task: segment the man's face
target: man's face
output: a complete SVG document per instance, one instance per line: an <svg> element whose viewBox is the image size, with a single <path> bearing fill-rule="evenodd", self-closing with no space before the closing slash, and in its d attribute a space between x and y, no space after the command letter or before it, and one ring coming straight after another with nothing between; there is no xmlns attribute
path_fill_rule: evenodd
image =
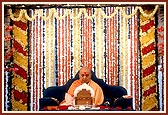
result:
<svg viewBox="0 0 168 115"><path fill-rule="evenodd" d="M90 70L86 68L82 68L79 73L79 80L83 83L89 83L90 79L91 79L91 74Z"/></svg>

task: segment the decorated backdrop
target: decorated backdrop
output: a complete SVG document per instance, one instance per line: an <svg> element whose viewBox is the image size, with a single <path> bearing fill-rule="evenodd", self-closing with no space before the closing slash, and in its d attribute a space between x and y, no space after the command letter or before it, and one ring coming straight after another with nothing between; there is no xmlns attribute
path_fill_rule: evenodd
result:
<svg viewBox="0 0 168 115"><path fill-rule="evenodd" d="M12 35L11 47L13 48L12 53L12 57L13 67L18 69L16 71L12 71L11 84L5 83L7 89L5 94L12 96L5 100L6 106L6 110L23 111L30 110L37 111L39 107L39 100L43 95L43 90L48 87L55 85L60 86L65 84L69 79L74 77L76 73L83 65L87 66L95 72L97 77L103 79L108 85L120 85L126 88L129 95L133 97L133 106L135 110L149 111L152 110L159 110L159 107L163 105L163 98L159 100L159 93L163 93L163 80L161 86L158 82L158 58L163 58L163 47L159 50L157 46L158 42L158 37L156 36L161 27L156 31L158 20L156 13L160 7L157 4L153 9L147 10L143 10L143 8L138 6L130 6L124 7L115 7L111 6L82 8L72 8L68 9L64 8L34 9L24 10L26 9L17 10L7 9L11 19L12 33L9 34ZM157 35L164 36L161 33Z"/></svg>

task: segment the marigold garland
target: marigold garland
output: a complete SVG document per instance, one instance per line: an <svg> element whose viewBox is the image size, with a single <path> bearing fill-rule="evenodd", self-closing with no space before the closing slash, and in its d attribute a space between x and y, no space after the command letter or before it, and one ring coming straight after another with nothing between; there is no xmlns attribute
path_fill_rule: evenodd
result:
<svg viewBox="0 0 168 115"><path fill-rule="evenodd" d="M14 38L13 42L13 46L15 49L16 50L20 53L21 53L25 56L29 55L28 54L28 52L26 48L23 48L21 44L19 44Z"/></svg>
<svg viewBox="0 0 168 115"><path fill-rule="evenodd" d="M151 38L154 38L155 31L151 31L151 32L145 35L146 36L141 36L141 39L140 40L142 45L141 49L147 46L153 42L154 42L154 39ZM142 34L141 33L141 35L142 35Z"/></svg>
<svg viewBox="0 0 168 115"><path fill-rule="evenodd" d="M27 71L25 71L22 67L18 66L15 62L13 65L14 68L18 68L18 69L15 73L20 76L24 79L27 79L28 76L26 75L28 74Z"/></svg>
<svg viewBox="0 0 168 115"><path fill-rule="evenodd" d="M28 71L28 67L27 69L28 65L28 57L23 55L23 54L18 52L14 52L13 54L14 60L15 63L21 67L24 68L25 71Z"/></svg>
<svg viewBox="0 0 168 115"><path fill-rule="evenodd" d="M27 111L27 103L23 104L22 105L22 101L16 101L14 97L14 93L12 91L12 99L11 97L12 102L11 100L12 106L12 111Z"/></svg>
<svg viewBox="0 0 168 115"><path fill-rule="evenodd" d="M13 88L11 94L12 92L11 104L12 102L12 107L11 109L15 111L27 111L28 108L27 103L28 99L27 95L28 91L27 83L28 65L28 58L27 53L28 55L27 44L28 46L27 37L27 23L26 25L27 20L23 19L25 18L24 15L20 17L22 19L20 20L16 20L19 22L14 22L13 25L13 34L14 38L13 47L17 50L13 52L13 57L14 67L18 67L20 69L17 71L13 72L12 87ZM15 14L14 12L14 17L17 17L18 13L19 10L16 10ZM18 71L23 73L20 74L20 73L18 75Z"/></svg>
<svg viewBox="0 0 168 115"><path fill-rule="evenodd" d="M140 36L141 46L142 68L141 72L142 72L142 107L142 111L152 110L153 107L158 108L158 101L156 97L157 95L157 90L153 90L153 87L156 87L157 83L156 72L156 63L155 42L155 22L154 18L144 18L141 14L140 23ZM148 49L147 53L144 53L144 51L146 48L147 47L151 47L151 49ZM151 91L149 92L147 96L146 93L144 93L148 91ZM152 44L153 46L150 45Z"/></svg>
<svg viewBox="0 0 168 115"><path fill-rule="evenodd" d="M142 79L142 90L144 90L145 92L145 90L150 88L151 86L156 85L156 80L157 80L155 76L150 76L152 77L148 77L148 79Z"/></svg>
<svg viewBox="0 0 168 115"><path fill-rule="evenodd" d="M155 93L151 94L152 95L145 97L147 98L144 98L142 99L146 101L142 101L143 105L142 106L142 110L144 111L148 111L152 110L152 108L156 107L156 111L158 107L156 106L158 106L158 102L156 97L157 95L158 94Z"/></svg>
<svg viewBox="0 0 168 115"><path fill-rule="evenodd" d="M154 42L150 44L142 49L142 54L144 55L148 53L153 50L154 50L155 46L154 48Z"/></svg>
<svg viewBox="0 0 168 115"><path fill-rule="evenodd" d="M14 25L13 28L14 26L13 33L15 35L14 38L26 51L27 44L28 46L27 39L27 33L22 30Z"/></svg>
<svg viewBox="0 0 168 115"><path fill-rule="evenodd" d="M155 93L157 89L155 88L157 88L155 84L154 86L152 86L149 90L145 90L143 93L144 96L146 97L153 93Z"/></svg>
<svg viewBox="0 0 168 115"><path fill-rule="evenodd" d="M13 90L13 92L15 100L21 102L23 104L27 104L27 101L28 97L26 92L21 92L18 90Z"/></svg>
<svg viewBox="0 0 168 115"><path fill-rule="evenodd" d="M23 15L25 16L27 20L32 21L36 18L38 14L43 18L41 19L47 20L51 18L53 14L58 20L64 19L67 15L71 15L69 16L74 19L79 18L83 14L89 19L96 17L97 13L99 13L105 18L111 18L116 14L119 9L122 14L122 16L127 17L125 18L130 18L136 14L138 10L139 8L139 10L143 16L149 18L153 17L156 12L158 9L159 5L156 5L154 10L149 14L146 13L142 8L143 7L137 6L136 7L132 14L128 15L125 12L122 7L116 7L115 11L109 16L105 14L101 8L97 8L95 11L95 12L92 16L88 16L88 13L87 15L86 9L82 8L79 11L78 15L75 18L73 13L71 13L70 9L66 9L64 14L62 15L58 15L60 14L56 11L57 10L53 8L49 9L49 13L50 12L48 16L44 17L41 10L39 9L35 10L35 14L30 18L28 15L26 10L22 9L21 9L19 14L17 18L15 18L12 12L12 9L9 9L9 13L12 20L17 21L21 20L21 19Z"/></svg>
<svg viewBox="0 0 168 115"><path fill-rule="evenodd" d="M14 77L12 80L12 85L15 89L20 91L21 92L26 91L24 92L28 92L27 85L27 79L24 79L18 75L14 73L13 75Z"/></svg>
<svg viewBox="0 0 168 115"><path fill-rule="evenodd" d="M26 33L27 27L26 23L21 21L13 21L13 25L15 25L12 27L17 26L15 27L20 28L20 31L24 33Z"/></svg>
<svg viewBox="0 0 168 115"><path fill-rule="evenodd" d="M154 53L156 53L154 51L148 54L147 55L147 56L142 57L142 68L145 69L149 67L154 64L155 64L156 59L154 58L156 58Z"/></svg>
<svg viewBox="0 0 168 115"><path fill-rule="evenodd" d="M153 65L152 65L149 67L145 69L143 69L143 73L142 76L144 80L145 78L153 73L157 74L153 71L157 68L156 67L154 63Z"/></svg>

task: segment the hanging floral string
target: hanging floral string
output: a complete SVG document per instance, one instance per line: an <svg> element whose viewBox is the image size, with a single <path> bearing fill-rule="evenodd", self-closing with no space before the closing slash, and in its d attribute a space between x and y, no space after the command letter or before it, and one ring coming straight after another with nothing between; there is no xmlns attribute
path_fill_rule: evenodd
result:
<svg viewBox="0 0 168 115"><path fill-rule="evenodd" d="M71 64L71 51L70 53L71 45L71 40L70 35L71 37L70 32L70 18L68 15L67 20L67 34L66 32L67 36L67 80L68 80L72 77L70 76L71 74L70 68L71 70L70 66L71 68L70 62Z"/></svg>
<svg viewBox="0 0 168 115"><path fill-rule="evenodd" d="M107 26L109 34L110 35L107 34L108 37L106 38L108 38L107 43L107 48L109 49L105 50L108 52L107 58L108 56L107 61L108 59L107 63L108 62L107 66L108 64L108 68L111 68L112 64L112 58L109 57L112 57L112 49L113 51L112 47L113 48L112 44L114 43L112 41L113 37L112 39L113 33L112 31L114 30L110 28L112 27L113 29L113 19L114 18L110 19L108 21L108 28ZM109 69L107 70L108 74L108 84L112 85L114 82L112 78L112 73L115 73L111 71L115 69ZM110 8L108 9L110 13L112 12L112 8Z"/></svg>
<svg viewBox="0 0 168 115"><path fill-rule="evenodd" d="M73 51L74 59L74 69L73 76L79 69L81 64L81 60L80 56L82 55L81 52L81 42L82 44L81 37L81 20L83 19L76 19L72 22L75 23L73 25L74 31L73 32L73 36L72 36L74 40L73 41L73 47L74 53ZM75 16L78 14L79 10L77 9L73 9L75 10L71 10L73 11Z"/></svg>
<svg viewBox="0 0 168 115"><path fill-rule="evenodd" d="M33 56L34 58L34 51L33 53L34 49L33 50L34 46L33 44L35 43L33 37L34 37L34 33L32 33L31 35L30 33L29 44L30 42L29 46L31 46L30 49L29 54L30 52L30 56L29 59L31 64L34 65ZM28 75L32 76L32 79L30 81L33 86L34 86L34 83L33 80L34 82L33 77L34 73L33 75L34 71L33 73L34 69L33 67L30 67L29 73L31 73ZM30 31L34 31L34 25L33 27L34 23L34 22L33 20L30 26ZM34 94L34 92L31 96L32 100L31 104L33 105L31 108L32 111L34 107L34 105L32 104L34 101L34 96L33 98ZM33 11L29 12L32 13L33 13Z"/></svg>
<svg viewBox="0 0 168 115"><path fill-rule="evenodd" d="M140 64L139 61L138 55L139 55L138 51L139 53L138 46L138 21L137 21L138 19L136 14L134 17L134 33L133 35L134 39L134 43L133 41L134 45L134 52L133 50L134 54L134 61L133 59L134 63L134 73L133 80L134 78L134 83L133 87L134 85L134 90L135 92L139 92L140 88L139 87L140 82L138 77L140 73L139 68L137 67L141 67L138 65ZM138 93L132 93L133 97L136 97L134 98L133 98L133 102L135 102L135 103L134 105L136 110L140 110L139 107L140 103L139 105L139 101L138 99L140 94Z"/></svg>
<svg viewBox="0 0 168 115"><path fill-rule="evenodd" d="M39 13L42 18L42 19L46 20L50 19L53 14L55 18L56 17L59 20L64 19L66 16L71 15L69 16L73 19L79 18L83 13L85 17L89 19L94 18L95 18L98 12L100 12L101 15L105 18L112 18L118 11L119 9L120 11L124 17L129 18L130 18L136 14L139 8L140 13L145 17L149 17L147 18L153 17L156 12L158 9L159 5L156 5L155 8L151 14L146 14L142 8L141 6L136 6L136 7L132 14L128 15L125 12L122 8L123 7L116 7L115 11L110 15L109 16L105 14L101 8L97 8L95 12L92 16L88 16L88 14L85 8L81 8L79 11L78 15L76 15L76 18L73 13L71 13L70 9L66 9L64 14L63 15L59 15L57 11L53 8L49 9L49 13L50 12L48 16L44 17L41 10L40 9L36 9L35 12L34 16L31 17L31 19L28 15L26 10L22 9L20 11L19 17L15 18L15 17L12 12L12 9L9 9L9 13L12 20L17 21L21 20L21 19L24 13L26 18L26 19L30 21L32 21L36 18Z"/></svg>
<svg viewBox="0 0 168 115"><path fill-rule="evenodd" d="M119 51L118 53L119 48L119 44L118 39L119 41L118 36L117 32L118 34L117 28L118 24L117 23L117 15L115 15L113 19L113 25L114 23L113 29L114 27L113 32L113 36L112 34L113 38L113 41L112 39L113 45L112 46L113 50L112 51L112 55L114 60L112 62L113 66L112 64L112 68L114 68L113 71L115 73L113 78L114 80L114 85L118 85L119 84L118 81L119 77L118 79L119 75L119 70L117 64L118 66L119 60L118 61L119 57ZM115 8L114 6L113 11Z"/></svg>
<svg viewBox="0 0 168 115"><path fill-rule="evenodd" d="M134 41L132 35L134 31L130 31L135 29L133 29L134 25L133 20L135 18L131 17L133 18L127 20L129 20L128 23L129 21L128 25L129 23L128 27L129 31L128 30L129 35L128 33L128 38L130 41L129 42L130 46L126 47L128 48L130 52L128 52L128 59L129 57L130 61L128 61L128 69L129 67L128 72L128 77L129 75L128 79L128 83L129 85L127 86L131 88L129 88L130 90L129 95L133 96L133 91L134 87L133 82L133 73L134 67L133 69L134 61L133 62L134 54L133 56L134 52L133 54L134 47L134 43L133 45ZM132 13L133 8L129 7L128 8L128 12L129 14Z"/></svg>
<svg viewBox="0 0 168 115"><path fill-rule="evenodd" d="M157 42L158 50L158 80L159 94L160 94L159 97L160 101L159 101L160 103L159 104L160 110L164 110L164 99L165 101L164 93L165 89L164 84L165 79L164 81L164 58L165 60L164 55L164 50L166 41L165 43L164 40L164 36L165 38L164 34L165 30L163 29L165 29L164 20L164 12L162 11L161 13L161 10L158 14L158 19L157 34L157 38L158 44Z"/></svg>
<svg viewBox="0 0 168 115"><path fill-rule="evenodd" d="M131 50L133 50L128 48L130 48L132 44L130 44L128 40L130 40L128 39L132 40L131 38L131 34L132 28L130 27L135 25L133 24L131 24L131 19L133 18L126 19L128 18L123 17L123 30L125 27L125 30L121 31L121 36L123 33L123 38L124 48L123 52L124 54L124 58L123 60L125 61L123 67L124 65L124 76L122 77L125 77L125 83L129 85L125 85L128 90L128 95L131 95L131 89L129 87L131 84L131 80L132 82L131 76L129 74L131 70L130 71L131 65L130 67L128 66L132 64L132 55L130 54L132 54ZM129 7L128 6L125 10L129 13L127 14L131 14L130 11L131 13L131 8ZM122 32L126 31L125 32L125 33ZM130 45L130 46L128 45L129 43ZM129 60L130 57L130 62ZM129 54L131 55L128 55Z"/></svg>
<svg viewBox="0 0 168 115"><path fill-rule="evenodd" d="M64 42L65 44L65 39L61 39L61 48L62 46L61 50L62 48L61 53L62 57L61 60L61 69L60 73L61 71L62 84L65 84L64 80L65 82L65 78L64 74L65 70L64 69L66 65L64 65L65 59L65 54L64 50L65 52L65 47ZM64 19L65 19L64 17L61 21L61 38L65 38L65 32L64 34L65 30L64 32L65 24L64 26L65 22ZM61 9L61 11L60 15L64 15L64 9Z"/></svg>
<svg viewBox="0 0 168 115"><path fill-rule="evenodd" d="M88 18L88 29L89 27L88 31L88 35L89 33L88 38L88 66L91 70L92 68L92 63L93 65L92 60L93 54L92 53L93 51L89 49L92 49L93 45L92 44L93 34L92 30L93 26L92 24L92 20L89 20ZM88 8L88 13L90 16L93 12L91 11L94 11L90 8L89 10Z"/></svg>
<svg viewBox="0 0 168 115"><path fill-rule="evenodd" d="M57 26L56 24L57 34L56 32L57 36L57 52L56 53L58 54L56 54L58 58L57 60L58 60L57 70L58 72L58 85L62 85L60 79L61 81L60 74L61 69L59 68L61 68L60 57L61 48L60 43L61 42L60 31L61 28L60 23L61 20L57 20ZM59 11L60 11L60 9L56 9Z"/></svg>
<svg viewBox="0 0 168 115"><path fill-rule="evenodd" d="M12 44L14 49L16 49L13 52L13 66L14 68L18 68L18 71L13 71L13 77L11 87L13 88L11 92L11 100L12 106L11 110L14 111L26 111L28 108L27 101L28 103L28 93L27 82L28 66L28 62L27 43L28 45L27 38L27 22L17 21L19 22L14 22L13 27L13 35L14 39L13 40L13 44ZM17 9L13 16L17 16L16 17L19 15L20 16L18 11ZM23 18L25 17L20 17Z"/></svg>
<svg viewBox="0 0 168 115"><path fill-rule="evenodd" d="M83 14L81 17L81 51L82 55L81 56L82 64L83 66L87 66L86 63L87 59L86 61L86 49L87 45L86 42L87 44L86 32L87 28L86 27L87 23L86 25L86 17L85 19Z"/></svg>
<svg viewBox="0 0 168 115"><path fill-rule="evenodd" d="M103 56L104 52L104 39L103 24L103 19L101 15L100 14L99 12L96 16L96 24L95 22L96 28L95 42L95 46L96 58L95 56L96 60L96 75L101 78L104 79L104 62L105 64L104 59L104 54Z"/></svg>
<svg viewBox="0 0 168 115"><path fill-rule="evenodd" d="M67 39L65 39L64 44L64 65L63 63L64 67L64 70L62 71L66 71L64 73L65 80L64 78L64 82L65 84L68 80L66 79L68 78L67 75L67 70L68 69L67 65L68 67L67 62L68 55L66 54L68 54L67 47L68 47L67 43L68 38L67 35L68 35L67 32L68 28L67 30L67 21L68 23L67 19L67 15L64 20L64 38L67 38Z"/></svg>
<svg viewBox="0 0 168 115"><path fill-rule="evenodd" d="M109 44L110 44L109 40L110 36L109 38L110 34L110 31L109 33L110 24L109 26L110 22L110 19L104 19L104 27L105 29L104 30L105 32L106 30L104 39L105 43L105 58L104 56L105 60L105 76L104 74L106 83L110 84L109 83L109 81L111 77L109 73L109 52L110 54L109 48L110 50ZM104 7L106 8L104 8L106 14L109 14L110 13L109 8Z"/></svg>
<svg viewBox="0 0 168 115"><path fill-rule="evenodd" d="M141 69L142 75L142 109L143 111L150 110L158 110L158 101L156 97L157 97L157 91L155 88L156 84L157 86L156 71L156 62L155 41L155 21L154 17L148 18L147 18L142 15L140 17L140 28L141 26L140 35L141 47L142 67L142 71ZM144 92L149 92L148 95L144 95L147 94ZM152 11L147 11L145 12L149 13Z"/></svg>
<svg viewBox="0 0 168 115"><path fill-rule="evenodd" d="M127 81L125 83L126 76L124 75L125 73L125 64L126 66L125 62L126 60L124 59L128 57L125 56L125 51L126 53L127 49L125 49L125 36L127 39L127 35L126 37L125 34L123 38L123 32L127 31L127 30L126 26L127 27L126 23L123 24L123 18L125 17L121 17L121 13L122 12L118 11L117 15L117 19L118 23L117 21L118 28L118 32L117 32L119 37L118 41L120 42L118 43L120 48L119 51L120 49L119 54L120 56L119 61L119 62L121 66L120 67L120 75L119 73L120 77L120 82L123 86L127 88L128 87L124 84L128 84ZM124 30L125 28L126 30Z"/></svg>

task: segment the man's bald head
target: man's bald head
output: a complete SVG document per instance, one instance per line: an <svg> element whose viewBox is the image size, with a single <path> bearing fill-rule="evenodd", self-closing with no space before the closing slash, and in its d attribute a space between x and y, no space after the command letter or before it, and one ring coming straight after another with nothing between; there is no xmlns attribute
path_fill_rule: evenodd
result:
<svg viewBox="0 0 168 115"><path fill-rule="evenodd" d="M91 79L91 70L87 67L85 66L81 68L79 72L79 80L83 83L89 83L89 82Z"/></svg>

